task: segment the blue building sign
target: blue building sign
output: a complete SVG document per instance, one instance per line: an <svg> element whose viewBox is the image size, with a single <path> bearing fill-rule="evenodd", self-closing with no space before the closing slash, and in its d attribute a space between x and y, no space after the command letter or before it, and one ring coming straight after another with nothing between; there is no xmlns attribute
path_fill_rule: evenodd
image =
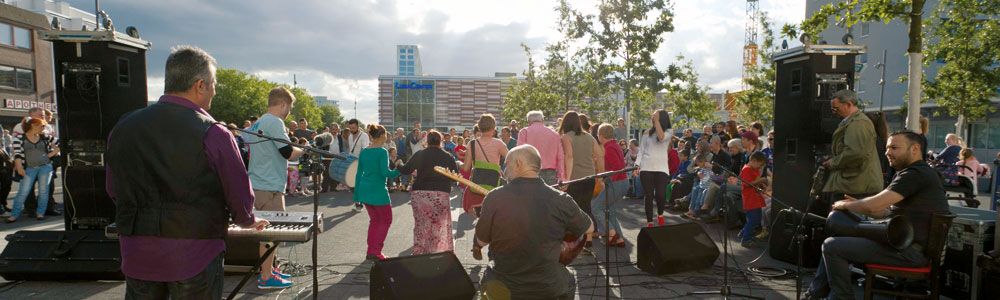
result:
<svg viewBox="0 0 1000 300"><path fill-rule="evenodd" d="M398 89L407 89L428 90L432 90L433 88L433 84L417 84L416 82L412 81L408 83L401 82L397 81L395 84L395 88Z"/></svg>

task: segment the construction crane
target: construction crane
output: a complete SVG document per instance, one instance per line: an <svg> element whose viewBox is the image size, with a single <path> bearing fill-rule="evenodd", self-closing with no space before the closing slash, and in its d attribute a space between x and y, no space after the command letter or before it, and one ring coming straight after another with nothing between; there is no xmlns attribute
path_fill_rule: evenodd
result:
<svg viewBox="0 0 1000 300"><path fill-rule="evenodd" d="M758 51L757 40L758 38L759 0L747 0L746 13L745 34L743 54L743 61L741 86L744 91L749 88L746 82L750 76L749 69L757 64Z"/></svg>

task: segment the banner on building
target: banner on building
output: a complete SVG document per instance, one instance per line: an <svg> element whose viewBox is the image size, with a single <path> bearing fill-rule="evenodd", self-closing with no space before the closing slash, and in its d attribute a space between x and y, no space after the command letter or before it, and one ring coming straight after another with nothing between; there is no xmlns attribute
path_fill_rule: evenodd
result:
<svg viewBox="0 0 1000 300"><path fill-rule="evenodd" d="M10 109L23 110L28 110L32 108L39 107L50 110L55 113L57 110L57 105L54 103L14 99L5 99L4 104L4 108Z"/></svg>

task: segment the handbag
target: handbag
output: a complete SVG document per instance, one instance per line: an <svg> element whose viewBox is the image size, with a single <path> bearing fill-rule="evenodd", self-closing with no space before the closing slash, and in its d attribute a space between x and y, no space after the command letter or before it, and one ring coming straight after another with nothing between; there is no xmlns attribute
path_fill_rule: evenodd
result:
<svg viewBox="0 0 1000 300"><path fill-rule="evenodd" d="M485 161L481 161L475 160L475 154L476 144L479 144L481 150L486 156L486 154L478 140L470 146L471 147L473 166L472 174L469 180L479 185L488 191L496 188L501 185L502 174L502 170L499 164L489 162L488 156Z"/></svg>

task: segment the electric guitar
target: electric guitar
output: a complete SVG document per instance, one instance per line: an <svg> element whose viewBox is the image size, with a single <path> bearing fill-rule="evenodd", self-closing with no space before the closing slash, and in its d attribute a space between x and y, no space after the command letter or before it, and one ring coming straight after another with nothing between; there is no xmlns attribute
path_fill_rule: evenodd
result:
<svg viewBox="0 0 1000 300"><path fill-rule="evenodd" d="M564 265L568 265L573 262L582 250L585 244L585 235L576 236L567 232L564 236L560 251L559 262ZM485 195L489 192L477 184L467 179L466 179L456 172L451 171L446 168L439 166L437 166L433 169L438 173L450 179L466 185L471 189L478 193Z"/></svg>

